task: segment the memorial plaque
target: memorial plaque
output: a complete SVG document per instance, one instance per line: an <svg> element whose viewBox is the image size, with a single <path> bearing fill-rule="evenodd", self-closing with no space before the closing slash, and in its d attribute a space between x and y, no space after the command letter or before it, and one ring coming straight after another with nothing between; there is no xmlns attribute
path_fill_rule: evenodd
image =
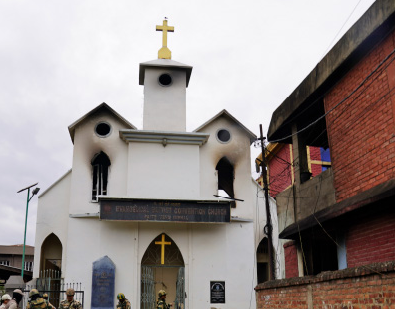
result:
<svg viewBox="0 0 395 309"><path fill-rule="evenodd" d="M210 284L210 303L219 303L224 304L225 302L225 281L211 281Z"/></svg>
<svg viewBox="0 0 395 309"><path fill-rule="evenodd" d="M139 221L170 222L191 222L214 223L221 223L230 222L230 201L205 201L183 200L164 200L142 199L128 199L100 198L100 219L105 220Z"/></svg>
<svg viewBox="0 0 395 309"><path fill-rule="evenodd" d="M92 281L92 288L91 309L114 309L114 293L115 269L115 265L107 255L93 262Z"/></svg>

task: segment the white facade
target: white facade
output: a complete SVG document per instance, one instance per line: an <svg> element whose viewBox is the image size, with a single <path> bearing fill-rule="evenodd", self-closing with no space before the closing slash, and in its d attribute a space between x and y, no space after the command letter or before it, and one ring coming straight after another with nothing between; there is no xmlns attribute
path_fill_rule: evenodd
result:
<svg viewBox="0 0 395 309"><path fill-rule="evenodd" d="M115 263L115 295L123 292L131 302L133 308L140 308L142 260L150 245L157 237L163 234L179 248L185 268L185 308L256 308L255 293L253 289L257 283L257 249L264 236L262 230L266 223L263 193L256 182L251 179L250 146L256 136L224 110L193 132L185 132L185 94L192 68L170 60L161 60L140 64L140 82L145 88L144 130L138 130L104 103L68 127L74 144L72 169L39 197L35 246L34 278L37 278L49 260L60 260L62 276L65 282L82 282L82 287L85 292L84 308L91 308L92 263L106 255ZM99 219L100 203L92 197L92 188L95 181L92 161L101 152L105 153L111 162L108 168L107 187L101 192L108 198L139 198L165 200L216 201L219 187L219 173L217 169L220 159L226 158L225 165L233 170L233 179L228 177L225 182L230 180L234 198L245 200L236 202L235 208L231 208L231 218L229 223L214 223L162 222L157 220L135 221L112 221ZM175 272L160 265L153 265L157 280L154 290L165 289L168 293L167 301L171 303L175 297L176 291L174 280ZM210 281L225 281L225 304L210 304ZM53 234L58 238L62 248L61 252L52 252L45 245L46 238ZM173 79L171 84L164 87L157 82L162 73L169 74ZM99 136L97 126L103 122L110 133ZM225 140L230 136L228 141L222 141L217 137L220 131L225 129ZM275 203L270 200L273 215L276 219ZM279 239L275 238L273 247L277 248ZM276 223L273 235L277 235Z"/></svg>

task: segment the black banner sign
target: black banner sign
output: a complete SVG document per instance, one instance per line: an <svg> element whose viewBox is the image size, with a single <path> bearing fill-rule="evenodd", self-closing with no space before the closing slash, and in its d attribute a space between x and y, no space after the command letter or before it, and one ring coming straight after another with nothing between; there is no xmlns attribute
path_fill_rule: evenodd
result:
<svg viewBox="0 0 395 309"><path fill-rule="evenodd" d="M126 199L100 199L100 219L105 220L141 221L184 222L221 223L230 222L230 202L226 201L217 202L215 201L201 201L179 200L158 200L136 199L124 200Z"/></svg>
<svg viewBox="0 0 395 309"><path fill-rule="evenodd" d="M225 303L225 281L210 281L210 303Z"/></svg>

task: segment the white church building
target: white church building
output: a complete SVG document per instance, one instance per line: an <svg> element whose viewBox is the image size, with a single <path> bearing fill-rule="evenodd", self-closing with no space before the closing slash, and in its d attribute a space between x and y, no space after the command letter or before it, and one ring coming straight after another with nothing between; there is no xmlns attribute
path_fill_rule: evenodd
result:
<svg viewBox="0 0 395 309"><path fill-rule="evenodd" d="M63 282L82 282L85 308L114 308L117 302L116 295L123 292L129 300L133 308L154 308L159 290L167 290L167 302L174 304L173 308L228 308L256 308L254 288L259 281L267 280L267 239L262 230L266 223L264 193L251 176L250 146L258 138L225 109L191 132L186 132L186 90L190 81L192 67L172 60L166 42L166 33L173 30L165 22L156 28L164 32L163 47L159 52L159 59L140 64L139 83L144 86L143 130L138 129L104 102L69 126L73 149L72 169L39 196L35 244L34 278L39 278L45 269L60 269ZM277 256L276 273L281 276L280 249L278 245L275 202L270 200L274 229L274 246Z"/></svg>

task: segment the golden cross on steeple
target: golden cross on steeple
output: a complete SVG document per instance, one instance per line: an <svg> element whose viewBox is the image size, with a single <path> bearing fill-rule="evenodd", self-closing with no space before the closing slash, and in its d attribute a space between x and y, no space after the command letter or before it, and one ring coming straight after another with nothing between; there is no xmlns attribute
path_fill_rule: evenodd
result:
<svg viewBox="0 0 395 309"><path fill-rule="evenodd" d="M157 245L161 245L161 265L165 264L164 263L165 247L165 245L171 245L171 242L165 242L165 234L160 235L162 236L162 237L161 241L155 241L156 246Z"/></svg>
<svg viewBox="0 0 395 309"><path fill-rule="evenodd" d="M156 31L163 31L162 42L162 47L158 52L158 59L171 59L171 52L167 47L167 32L174 32L174 27L170 26L167 25L167 21L166 16L164 21L163 19L163 24L162 26L158 25L156 27Z"/></svg>

